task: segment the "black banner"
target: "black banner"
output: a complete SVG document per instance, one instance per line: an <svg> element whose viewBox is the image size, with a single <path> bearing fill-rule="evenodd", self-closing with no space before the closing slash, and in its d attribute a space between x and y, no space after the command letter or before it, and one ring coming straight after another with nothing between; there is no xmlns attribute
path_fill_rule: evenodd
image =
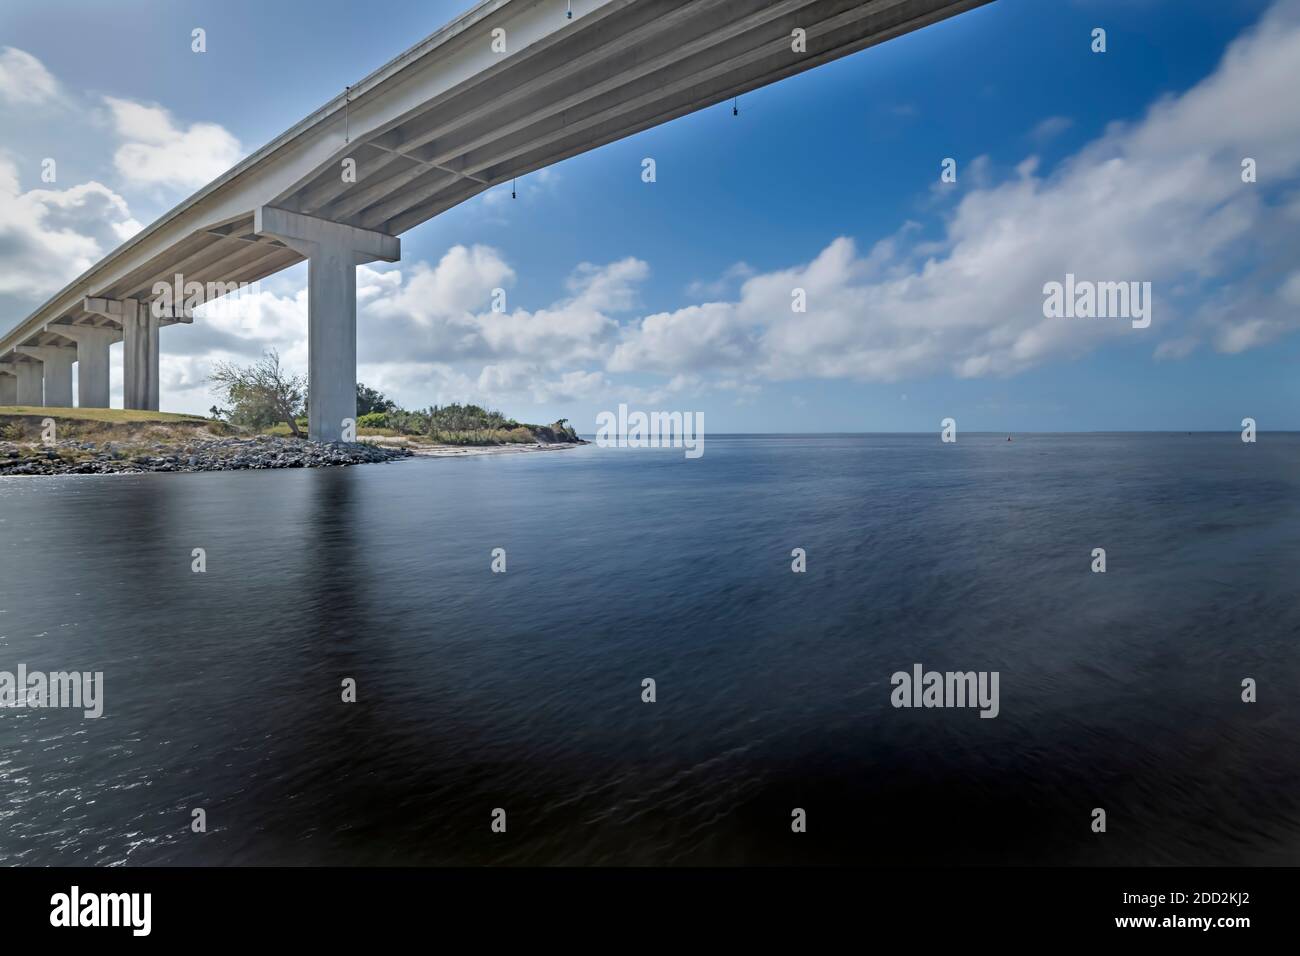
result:
<svg viewBox="0 0 1300 956"><path fill-rule="evenodd" d="M850 939L913 938L919 947L941 940L975 943L1027 940L1126 939L1145 945L1202 939L1226 946L1245 940L1285 938L1294 921L1297 869L727 869L173 869L9 869L0 874L7 944L38 938L173 944L279 942L339 945L414 933L433 941L497 942L504 938L680 941L683 933L724 934L731 939L811 939L835 930Z"/></svg>

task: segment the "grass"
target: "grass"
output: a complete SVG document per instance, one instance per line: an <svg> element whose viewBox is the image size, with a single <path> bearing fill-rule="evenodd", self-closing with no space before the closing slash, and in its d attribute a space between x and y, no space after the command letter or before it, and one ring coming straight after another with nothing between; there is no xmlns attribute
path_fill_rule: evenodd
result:
<svg viewBox="0 0 1300 956"><path fill-rule="evenodd" d="M63 419L108 424L162 423L183 422L197 425L210 423L209 419L193 415L142 410L91 408L16 406L0 406L0 417L27 417Z"/></svg>
<svg viewBox="0 0 1300 956"><path fill-rule="evenodd" d="M52 418L59 422L58 436L89 441L121 440L127 438L164 441L202 429L215 435L230 435L240 432L225 423L195 415L139 410L21 406L0 406L0 440L38 441L42 419ZM463 431L443 431L405 436L396 428L358 428L358 439L407 437L411 442L469 446L482 446L531 443L538 440L529 427L520 425L512 429L483 429ZM282 422L261 430L261 434L279 437L289 437L289 426ZM304 423L300 428L305 438L307 429ZM167 426L181 426L173 430Z"/></svg>
<svg viewBox="0 0 1300 956"><path fill-rule="evenodd" d="M356 431L358 440L369 437L400 437L401 433L397 429L389 428L372 428L358 427ZM258 433L278 437L292 437L288 424L284 422L280 422L271 426L262 429ZM308 427L304 424L300 424L300 431L303 438L308 436Z"/></svg>
<svg viewBox="0 0 1300 956"><path fill-rule="evenodd" d="M258 430L260 434L268 435L278 437L290 437L291 433L288 424L284 422L281 422ZM306 436L307 429L300 426L303 437Z"/></svg>
<svg viewBox="0 0 1300 956"><path fill-rule="evenodd" d="M470 431L437 431L426 437L431 441L441 444L467 446L534 443L537 439L529 428L521 426L513 429L482 429Z"/></svg>
<svg viewBox="0 0 1300 956"><path fill-rule="evenodd" d="M470 446L533 443L537 439L525 426L511 430L487 429L460 432L440 431L431 434L406 434L395 428L374 428L358 427L356 433L358 441L370 438L404 438L415 444L437 444ZM278 437L290 437L290 431L287 423L281 422L261 430L261 433ZM300 426L303 436L307 435L307 426Z"/></svg>
<svg viewBox="0 0 1300 956"><path fill-rule="evenodd" d="M0 406L0 440L18 442L34 442L42 439L44 419L54 419L58 438L89 442L159 442L166 443L211 435L225 436L235 433L228 425L196 415L140 410L19 406Z"/></svg>

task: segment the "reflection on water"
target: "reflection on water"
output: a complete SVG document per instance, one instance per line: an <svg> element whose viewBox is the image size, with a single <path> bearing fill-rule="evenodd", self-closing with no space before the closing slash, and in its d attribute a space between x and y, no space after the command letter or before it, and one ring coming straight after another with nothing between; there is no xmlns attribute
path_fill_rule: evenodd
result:
<svg viewBox="0 0 1300 956"><path fill-rule="evenodd" d="M0 862L39 864L278 863L1300 863L1300 610L1294 594L1300 547L1300 438L1274 434L1245 447L1232 435L963 436L956 446L925 436L712 438L698 461L672 451L603 449L327 470L0 480L0 669L104 671L105 717L91 721L70 710L0 710ZM889 705L890 675L920 662L926 669L1000 671L1000 716L987 721L972 710L896 710ZM1241 678L1258 680L1259 703L1240 702ZM1089 573L1093 547L1107 548L1107 574ZM1108 810L1108 833L1090 832L1092 807ZM807 809L808 833L790 833L792 808ZM508 550L508 573L489 572L494 547ZM207 810L208 833L190 833L191 810ZM507 809L508 833L490 832L493 808ZM808 551L807 573L789 571L794 547ZM641 702L642 678L657 680L657 703ZM343 679L356 680L358 703L341 703ZM191 572L192 549L206 550L207 573Z"/></svg>

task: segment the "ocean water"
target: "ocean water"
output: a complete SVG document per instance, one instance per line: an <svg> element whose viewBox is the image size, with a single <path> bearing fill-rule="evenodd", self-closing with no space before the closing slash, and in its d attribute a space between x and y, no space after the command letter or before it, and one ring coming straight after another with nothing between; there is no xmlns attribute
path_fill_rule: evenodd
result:
<svg viewBox="0 0 1300 956"><path fill-rule="evenodd" d="M0 709L0 864L1300 864L1300 435L1265 433L1251 446L1234 434L963 435L951 446L934 436L710 436L698 461L677 450L600 449L400 463L331 470L0 480L0 669L103 671L104 717L67 710ZM999 672L999 714L891 706L892 673L924 669ZM1107 549L1107 573L1090 572L1094 547ZM491 573L492 549L506 548L507 573ZM807 572L791 572L792 548L806 549ZM205 549L207 573L191 572L192 548ZM207 833L190 832L193 809L206 810ZM791 832L792 809L806 810L807 833ZM1242 679L1257 681L1258 702L1241 701ZM358 702L341 702L343 679L356 680ZM1092 832L1093 808L1107 811L1107 832ZM491 831L493 809L506 810L506 833ZM657 701L642 702L642 679L655 679Z"/></svg>

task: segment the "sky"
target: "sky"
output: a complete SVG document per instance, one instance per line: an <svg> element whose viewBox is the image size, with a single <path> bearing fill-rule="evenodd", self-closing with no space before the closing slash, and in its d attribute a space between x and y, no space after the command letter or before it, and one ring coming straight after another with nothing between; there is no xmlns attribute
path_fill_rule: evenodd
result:
<svg viewBox="0 0 1300 956"><path fill-rule="evenodd" d="M677 120L546 169L487 192L402 235L402 261L358 268L358 378L409 408L471 400L533 423L565 418L590 433L600 412L617 408L701 412L713 433L933 431L949 416L965 431L1234 430L1249 416L1264 430L1300 427L1300 0L1002 0L743 96ZM387 0L380 6L333 0L7 0L0 9L0 325L14 325L118 244L352 84L468 8L470 0ZM296 266L258 284L237 303L161 332L162 408L205 413L216 400L205 381L214 361L249 362L273 347L292 370L306 372L306 266ZM1089 281L1150 283L1150 319L1044 315L1045 285L1070 275ZM114 405L121 406L120 345L114 347ZM206 30L206 53L191 51L193 28ZM495 288L506 289L506 312L491 310ZM641 179L644 158L655 159L656 182ZM955 160L956 182L942 181L946 159ZM1093 52L1095 29L1105 29L1105 52ZM1243 181L1243 160L1254 160L1254 182ZM41 181L50 158L57 178Z"/></svg>

